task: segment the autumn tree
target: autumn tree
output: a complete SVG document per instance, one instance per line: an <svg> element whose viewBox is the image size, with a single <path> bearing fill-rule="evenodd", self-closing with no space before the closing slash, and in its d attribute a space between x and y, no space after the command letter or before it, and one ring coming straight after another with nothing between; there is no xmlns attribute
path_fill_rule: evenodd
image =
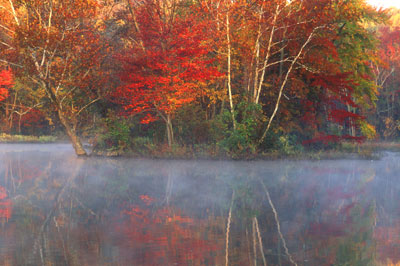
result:
<svg viewBox="0 0 400 266"><path fill-rule="evenodd" d="M305 80L308 87L307 97L300 107L304 114L302 119L309 128L311 141L326 142L337 142L343 140L351 140L360 141L367 137L372 139L375 135L375 128L367 121L366 112L374 106L376 100L377 88L373 81L373 74L370 67L370 62L376 60L374 53L376 46L376 38L366 27L367 23L376 23L385 19L385 14L376 10L360 0L336 3L333 7L334 15L331 34L322 44L330 50L316 50L308 54L308 62L313 62L313 70L318 68L319 72L307 73Z"/></svg>
<svg viewBox="0 0 400 266"><path fill-rule="evenodd" d="M379 90L378 101L375 111L376 123L380 134L387 139L395 137L398 135L398 128L400 124L400 118L397 114L399 109L398 101L399 93L398 85L400 84L400 80L397 73L400 71L400 58L399 54L400 48L399 42L400 40L400 28L397 26L377 26L375 34L379 37L380 43L376 52L376 57L380 59L377 61L371 61L371 66L373 70L375 77L374 81Z"/></svg>
<svg viewBox="0 0 400 266"><path fill-rule="evenodd" d="M277 118L285 124L285 131L294 128L286 126L299 123L294 120L298 114L298 104L309 99L314 77L323 76L328 72L330 80L337 75L336 86L341 87L336 89L346 91L347 95L341 98L337 94L335 97L346 101L351 99L350 106L355 99L347 98L350 94L356 94L356 99L361 99L366 95L373 100L374 90L370 89L361 90L352 88L361 80L360 76L368 74L362 68L361 63L366 63L365 58L368 57L369 41L364 37L368 36L361 26L362 20L374 15L361 1L336 2L328 0L324 1L254 1L250 3L243 1L221 1L205 0L201 2L206 15L210 16L214 24L214 43L218 48L220 55L219 65L225 66L227 90L234 129L237 118L235 118L235 106L241 101L246 101L251 104L262 105L264 114L266 118L266 124L260 134L259 143L263 142L271 128ZM354 34L356 41L354 45L346 48L340 43L341 39L348 38L351 30ZM345 74L352 71L351 67L360 69L357 75ZM351 51L357 60L352 60L353 66L349 64L351 56L345 53ZM326 116L335 116L336 112L328 112ZM350 117L356 107L347 111ZM364 83L357 87L367 85L372 89L373 85ZM321 92L318 97L323 97L327 92ZM277 124L274 130L282 127ZM358 33L362 38L356 39ZM349 77L344 81L343 76ZM361 43L366 40L365 46Z"/></svg>
<svg viewBox="0 0 400 266"><path fill-rule="evenodd" d="M169 147L174 143L174 135L172 120L177 110L194 101L201 91L211 81L220 75L212 65L212 61L209 56L212 48L207 45L208 29L207 21L197 19L195 12L195 7L188 2L176 0L166 1L159 1L147 0L140 3L129 3L131 26L129 38L135 40L129 44L124 56L120 54L119 58L123 65L123 70L120 76L124 84L118 88L115 94L115 99L123 104L127 114L146 114L141 118L141 123L149 123L160 118L165 122Z"/></svg>
<svg viewBox="0 0 400 266"><path fill-rule="evenodd" d="M104 83L104 76L97 72L102 62L102 53L104 45L100 41L96 26L96 16L99 5L96 1L88 0L52 1L26 1L2 0L0 9L1 43L5 48L1 54L1 61L9 64L14 69L16 76L29 80L30 86L41 91L42 103L49 103L52 107L71 140L77 155L82 155L86 154L77 132L77 127L79 120L79 115L87 108L101 97L101 88L100 84Z"/></svg>

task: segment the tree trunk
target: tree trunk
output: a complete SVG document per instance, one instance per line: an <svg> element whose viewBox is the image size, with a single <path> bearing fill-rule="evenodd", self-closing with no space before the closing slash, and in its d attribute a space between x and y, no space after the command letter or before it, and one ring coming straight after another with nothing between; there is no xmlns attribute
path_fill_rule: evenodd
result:
<svg viewBox="0 0 400 266"><path fill-rule="evenodd" d="M76 154L79 156L86 156L87 154L83 146L79 137L69 123L62 112L63 111L59 109L57 113L60 120L66 131L66 132L70 138L71 141Z"/></svg>
<svg viewBox="0 0 400 266"><path fill-rule="evenodd" d="M68 120L64 115L60 102L48 83L42 82L41 84L47 93L52 102L57 109L57 115L65 129L67 134L69 137L71 141L76 154L76 155L81 156L86 156L87 154L83 146L79 137L76 133L75 129L71 126L69 121Z"/></svg>
<svg viewBox="0 0 400 266"><path fill-rule="evenodd" d="M22 117L23 116L19 115L18 128L18 133L21 134L21 123Z"/></svg>
<svg viewBox="0 0 400 266"><path fill-rule="evenodd" d="M10 117L9 113L10 115L9 105L7 104L5 108L5 121L7 125L7 132L11 132L12 124L12 117Z"/></svg>
<svg viewBox="0 0 400 266"><path fill-rule="evenodd" d="M253 102L257 104L259 103L259 99L261 94L262 87L262 83L263 84L267 66L271 55L271 51L273 44L273 40L275 31L275 27L277 19L278 16L280 12L279 10L280 6L278 5L277 5L272 24L271 32L270 33L269 38L266 55L265 56L263 64L262 72L261 76L258 81L257 80L256 79L253 98ZM255 71L258 72L258 67L257 65ZM257 81L258 83L258 85L257 86Z"/></svg>
<svg viewBox="0 0 400 266"><path fill-rule="evenodd" d="M227 69L228 87L228 92L230 105L230 109L233 126L233 129L236 130L236 126L235 113L234 109L232 93L231 82L231 49L230 32L229 15L229 11L228 9L226 16L226 27L227 47L227 63L228 71Z"/></svg>
<svg viewBox="0 0 400 266"><path fill-rule="evenodd" d="M174 137L172 125L171 119L169 114L167 115L166 124L167 136L168 142L168 146L171 147L172 147L172 145L174 141Z"/></svg>
<svg viewBox="0 0 400 266"><path fill-rule="evenodd" d="M276 115L279 108L282 95L285 87L293 68L297 61L303 53L304 50L308 44L312 39L317 30L321 28L325 28L324 24L323 26L319 26L313 29L313 30L310 34L307 39L298 52L296 56L292 61L287 71L284 79L280 87L277 100L276 101L274 110L270 118L269 118L267 126L261 138L258 143L260 145L264 140L267 134Z"/></svg>

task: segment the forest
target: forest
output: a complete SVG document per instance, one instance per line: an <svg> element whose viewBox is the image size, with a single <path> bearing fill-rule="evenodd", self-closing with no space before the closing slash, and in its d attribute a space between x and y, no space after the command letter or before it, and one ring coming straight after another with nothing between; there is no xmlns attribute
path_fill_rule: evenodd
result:
<svg viewBox="0 0 400 266"><path fill-rule="evenodd" d="M0 133L4 136L48 136L70 141L77 155L87 155L84 145L88 142L98 154L130 154L149 155L172 154L184 157L188 154L211 156L245 157L278 151L288 155L310 149L331 149L342 143L361 143L368 140L395 141L400 138L400 103L399 99L400 71L400 9L376 9L363 0L236 0L24 0L0 0Z"/></svg>

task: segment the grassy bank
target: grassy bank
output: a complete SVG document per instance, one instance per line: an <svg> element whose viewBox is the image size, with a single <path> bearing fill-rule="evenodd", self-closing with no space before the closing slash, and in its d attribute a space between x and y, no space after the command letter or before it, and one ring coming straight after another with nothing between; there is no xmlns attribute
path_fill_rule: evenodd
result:
<svg viewBox="0 0 400 266"><path fill-rule="evenodd" d="M0 134L0 143L52 143L57 141L57 137L53 136L38 136L18 135L12 135L6 134L2 133L4 134Z"/></svg>

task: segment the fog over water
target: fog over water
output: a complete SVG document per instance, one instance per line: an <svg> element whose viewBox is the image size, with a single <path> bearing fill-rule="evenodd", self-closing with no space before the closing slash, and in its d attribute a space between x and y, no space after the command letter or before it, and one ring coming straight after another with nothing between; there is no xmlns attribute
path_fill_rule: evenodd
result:
<svg viewBox="0 0 400 266"><path fill-rule="evenodd" d="M262 161L213 161L88 158L77 158L69 144L0 144L0 260L5 265L226 265L270 265L392 265L400 262L400 153L386 152L380 160Z"/></svg>

